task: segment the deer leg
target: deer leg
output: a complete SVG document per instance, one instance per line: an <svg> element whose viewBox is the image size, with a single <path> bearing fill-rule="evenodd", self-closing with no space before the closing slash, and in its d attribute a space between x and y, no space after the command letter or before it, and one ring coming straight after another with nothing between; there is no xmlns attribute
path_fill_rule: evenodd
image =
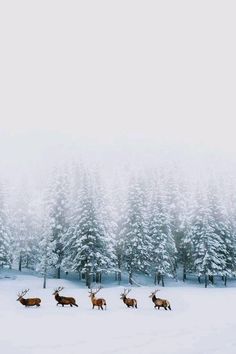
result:
<svg viewBox="0 0 236 354"><path fill-rule="evenodd" d="M167 308L165 307L164 308L167 312Z"/></svg>
<svg viewBox="0 0 236 354"><path fill-rule="evenodd" d="M72 307L72 304L70 304L70 307Z"/></svg>
<svg viewBox="0 0 236 354"><path fill-rule="evenodd" d="M103 310L103 306L101 306L102 311Z"/></svg>
<svg viewBox="0 0 236 354"><path fill-rule="evenodd" d="M158 311L160 308L160 306L158 306Z"/></svg>

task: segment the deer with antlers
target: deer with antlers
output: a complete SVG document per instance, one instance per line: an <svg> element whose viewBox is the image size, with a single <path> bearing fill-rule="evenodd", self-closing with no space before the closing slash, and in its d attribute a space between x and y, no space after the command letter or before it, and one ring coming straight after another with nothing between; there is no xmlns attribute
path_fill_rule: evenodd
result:
<svg viewBox="0 0 236 354"><path fill-rule="evenodd" d="M149 297L152 298L153 304L154 302L154 306L155 310L157 307L159 311L160 307L163 307L166 311L168 307L169 310L171 310L170 302L169 301L165 299L157 298L156 295L157 291L161 291L157 289L154 292L153 291Z"/></svg>
<svg viewBox="0 0 236 354"><path fill-rule="evenodd" d="M89 292L89 296L91 299L91 300L93 307L92 306L93 310L96 305L99 308L97 309L102 309L103 311L103 307L104 305L106 310L106 300L102 298L98 298L98 300L95 296L101 289L102 287L101 286L96 290L94 290L90 288Z"/></svg>
<svg viewBox="0 0 236 354"><path fill-rule="evenodd" d="M121 298L125 304L126 304L128 308L130 307L138 309L137 308L137 300L133 298L127 298L128 293L132 290L130 289L125 289L124 287L124 291L121 295Z"/></svg>
<svg viewBox="0 0 236 354"><path fill-rule="evenodd" d="M19 302L26 307L33 306L39 307L41 302L41 299L39 298L30 298L26 299L24 298L25 294L29 291L29 289L25 289L25 290L18 294L18 296L17 301L21 301Z"/></svg>
<svg viewBox="0 0 236 354"><path fill-rule="evenodd" d="M72 297L68 297L60 296L59 293L61 291L65 288L63 287L57 287L59 288L55 289L53 294L51 294L55 296L55 300L57 301L57 305L60 304L64 307L64 305L70 305L70 307L76 306L77 307L79 306L76 304L76 300Z"/></svg>

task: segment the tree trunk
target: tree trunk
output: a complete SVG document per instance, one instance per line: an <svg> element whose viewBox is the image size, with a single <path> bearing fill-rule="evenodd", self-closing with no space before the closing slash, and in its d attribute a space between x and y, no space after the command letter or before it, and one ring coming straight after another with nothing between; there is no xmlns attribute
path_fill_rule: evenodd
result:
<svg viewBox="0 0 236 354"><path fill-rule="evenodd" d="M157 285L157 273L155 271L154 278L154 284Z"/></svg>
<svg viewBox="0 0 236 354"><path fill-rule="evenodd" d="M20 252L19 263L19 270L21 273L22 269L22 255Z"/></svg>
<svg viewBox="0 0 236 354"><path fill-rule="evenodd" d="M208 278L206 274L205 275L205 288L207 288L208 282Z"/></svg>
<svg viewBox="0 0 236 354"><path fill-rule="evenodd" d="M163 288L165 286L164 279L164 275L161 275L161 280Z"/></svg>
<svg viewBox="0 0 236 354"><path fill-rule="evenodd" d="M96 283L101 283L101 272L97 272L96 275Z"/></svg>
<svg viewBox="0 0 236 354"><path fill-rule="evenodd" d="M61 267L59 266L57 270L57 279L61 279Z"/></svg>
<svg viewBox="0 0 236 354"><path fill-rule="evenodd" d="M133 284L132 277L132 272L130 272L129 275L129 284L133 285L131 284Z"/></svg>
<svg viewBox="0 0 236 354"><path fill-rule="evenodd" d="M161 279L161 275L159 271L157 274L157 282L159 286Z"/></svg>
<svg viewBox="0 0 236 354"><path fill-rule="evenodd" d="M122 267L121 257L118 257L118 267L119 271L117 272L117 276L118 278L117 279L120 286L121 278L121 265Z"/></svg>
<svg viewBox="0 0 236 354"><path fill-rule="evenodd" d="M88 272L87 270L85 275L86 279L86 285L89 289L91 285L91 278L89 270Z"/></svg>
<svg viewBox="0 0 236 354"><path fill-rule="evenodd" d="M225 275L224 278L224 284L226 288L227 285L227 275Z"/></svg>
<svg viewBox="0 0 236 354"><path fill-rule="evenodd" d="M186 268L184 264L183 269L183 282L187 281L186 280Z"/></svg>
<svg viewBox="0 0 236 354"><path fill-rule="evenodd" d="M214 276L213 275L209 275L209 280L213 285L214 283Z"/></svg>
<svg viewBox="0 0 236 354"><path fill-rule="evenodd" d="M47 273L45 269L44 275L43 284L43 288L46 289L47 275Z"/></svg>
<svg viewBox="0 0 236 354"><path fill-rule="evenodd" d="M201 276L198 276L198 281L200 285L201 283Z"/></svg>
<svg viewBox="0 0 236 354"><path fill-rule="evenodd" d="M29 264L29 255L27 253L26 262L26 267L28 270Z"/></svg>
<svg viewBox="0 0 236 354"><path fill-rule="evenodd" d="M122 279L121 275L121 271L119 272L118 273L118 280L119 286Z"/></svg>

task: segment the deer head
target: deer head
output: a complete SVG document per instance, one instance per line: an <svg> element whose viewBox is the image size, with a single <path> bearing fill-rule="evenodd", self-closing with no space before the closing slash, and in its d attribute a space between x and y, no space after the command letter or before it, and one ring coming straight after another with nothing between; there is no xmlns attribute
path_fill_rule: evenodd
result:
<svg viewBox="0 0 236 354"><path fill-rule="evenodd" d="M59 288L55 289L53 294L51 295L56 295L65 288L63 287L57 287Z"/></svg>
<svg viewBox="0 0 236 354"><path fill-rule="evenodd" d="M122 300L123 299L124 299L132 289L127 289L125 287L123 293L120 294Z"/></svg>
<svg viewBox="0 0 236 354"><path fill-rule="evenodd" d="M20 293L17 294L18 297L16 301L20 301L25 295L29 290L30 289L26 289L24 290Z"/></svg>

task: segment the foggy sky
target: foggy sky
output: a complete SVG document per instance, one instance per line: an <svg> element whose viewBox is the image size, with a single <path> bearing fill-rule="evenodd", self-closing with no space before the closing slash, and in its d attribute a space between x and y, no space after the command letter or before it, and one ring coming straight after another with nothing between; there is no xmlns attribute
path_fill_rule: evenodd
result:
<svg viewBox="0 0 236 354"><path fill-rule="evenodd" d="M236 151L235 126L236 68L235 35L236 31L235 12L236 6L234 1L167 1L69 1L8 1L0 3L0 42L1 46L0 87L1 102L0 109L0 147L1 169L17 173L21 168L47 163L54 154L59 158L66 149L66 154L87 153L105 155L114 153L115 158L137 151L145 160L150 151L153 156L165 146L176 153L176 145L181 153L192 150L200 152L201 159L205 152L233 157Z"/></svg>

